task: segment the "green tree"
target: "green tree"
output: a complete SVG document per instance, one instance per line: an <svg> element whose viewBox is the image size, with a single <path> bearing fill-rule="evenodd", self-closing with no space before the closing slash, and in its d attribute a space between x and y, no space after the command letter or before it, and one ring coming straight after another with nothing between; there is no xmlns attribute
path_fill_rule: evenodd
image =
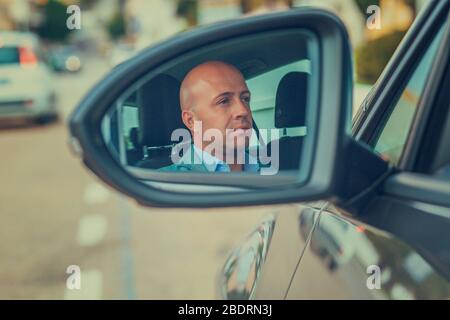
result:
<svg viewBox="0 0 450 320"><path fill-rule="evenodd" d="M123 16L120 11L117 11L109 22L108 21L107 28L108 32L111 38L115 40L125 35L126 33L126 22Z"/></svg>
<svg viewBox="0 0 450 320"><path fill-rule="evenodd" d="M367 14L367 8L372 5L375 5L380 6L380 0L355 0L356 4L364 16L365 15Z"/></svg>
<svg viewBox="0 0 450 320"><path fill-rule="evenodd" d="M356 61L357 79L358 82L371 84L375 83L381 74L394 52L405 35L405 31L395 31L395 32L371 41L356 49L355 54Z"/></svg>
<svg viewBox="0 0 450 320"><path fill-rule="evenodd" d="M66 22L68 17L67 12L67 6L61 2L56 0L49 0L46 4L42 5L41 9L43 13L43 23L38 27L37 32L41 37L51 41L64 41L67 37L70 31L67 27Z"/></svg>

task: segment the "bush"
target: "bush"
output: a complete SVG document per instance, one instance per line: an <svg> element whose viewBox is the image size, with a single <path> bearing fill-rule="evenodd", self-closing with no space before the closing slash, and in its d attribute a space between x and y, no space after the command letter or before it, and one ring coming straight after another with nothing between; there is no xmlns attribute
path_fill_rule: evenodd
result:
<svg viewBox="0 0 450 320"><path fill-rule="evenodd" d="M180 17L185 18L189 25L193 26L197 25L198 16L198 5L197 1L187 0L178 0L176 13L178 17Z"/></svg>
<svg viewBox="0 0 450 320"><path fill-rule="evenodd" d="M63 41L66 39L70 32L66 25L67 18L68 16L66 10L67 10L67 6L60 2L55 0L51 0L41 7L42 11L43 9L44 20L42 24L38 27L37 32L41 37L51 41Z"/></svg>
<svg viewBox="0 0 450 320"><path fill-rule="evenodd" d="M395 32L371 41L356 49L355 53L357 81L361 83L374 84L379 77L406 33L405 31L395 31Z"/></svg>
<svg viewBox="0 0 450 320"><path fill-rule="evenodd" d="M109 34L111 38L115 40L125 35L126 31L126 25L125 20L123 16L120 12L117 12L112 18L107 25L107 29Z"/></svg>

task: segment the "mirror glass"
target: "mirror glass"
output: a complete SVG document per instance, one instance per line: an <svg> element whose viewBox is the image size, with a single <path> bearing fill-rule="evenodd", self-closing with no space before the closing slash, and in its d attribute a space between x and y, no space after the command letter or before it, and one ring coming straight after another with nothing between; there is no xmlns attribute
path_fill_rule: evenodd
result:
<svg viewBox="0 0 450 320"><path fill-rule="evenodd" d="M319 43L312 32L300 29L289 29L251 34L210 44L187 52L164 64L149 68L148 72L119 96L104 116L102 123L102 135L111 153L126 170L143 180L162 181L173 181L174 174L186 183L201 183L206 175L213 175L214 179L208 178L208 184L212 181L222 184L227 178L230 183L240 185L251 182L255 187L262 187L279 179L293 178L297 182L306 181L311 167L319 92ZM257 179L265 182L258 186ZM196 176L204 177L197 181Z"/></svg>

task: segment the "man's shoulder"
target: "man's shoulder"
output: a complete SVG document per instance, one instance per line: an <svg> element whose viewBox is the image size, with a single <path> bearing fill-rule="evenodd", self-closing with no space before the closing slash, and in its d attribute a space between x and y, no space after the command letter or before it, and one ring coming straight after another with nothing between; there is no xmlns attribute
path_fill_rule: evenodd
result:
<svg viewBox="0 0 450 320"><path fill-rule="evenodd" d="M194 149L193 144L189 144L189 146L185 152L183 156L178 162L168 166L159 169L159 171L168 172L187 172L191 171L198 172L208 172L202 161L197 158Z"/></svg>

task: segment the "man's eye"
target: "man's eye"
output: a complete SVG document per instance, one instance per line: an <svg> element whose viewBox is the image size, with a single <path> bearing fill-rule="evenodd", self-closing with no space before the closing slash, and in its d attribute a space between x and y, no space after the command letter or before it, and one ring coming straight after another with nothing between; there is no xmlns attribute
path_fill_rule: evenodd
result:
<svg viewBox="0 0 450 320"><path fill-rule="evenodd" d="M242 100L247 103L250 103L250 97L243 97Z"/></svg>
<svg viewBox="0 0 450 320"><path fill-rule="evenodd" d="M219 103L220 104L222 105L227 104L229 103L229 99L222 99L224 100L220 100Z"/></svg>

